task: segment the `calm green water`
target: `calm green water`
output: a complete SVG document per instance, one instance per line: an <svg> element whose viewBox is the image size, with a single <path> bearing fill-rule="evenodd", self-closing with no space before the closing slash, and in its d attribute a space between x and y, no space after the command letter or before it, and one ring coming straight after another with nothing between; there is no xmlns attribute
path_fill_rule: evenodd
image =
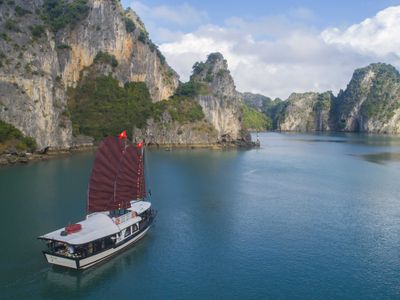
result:
<svg viewBox="0 0 400 300"><path fill-rule="evenodd" d="M102 265L81 273L50 268L41 254L42 244L35 237L84 218L86 187L93 158L93 154L83 154L22 166L0 168L1 209L0 214L0 299L253 299L400 299L400 138L347 135L307 135L270 133L260 135L262 148L258 150L221 152L215 151L150 151L148 163L154 206L158 211L156 224L140 244Z"/></svg>

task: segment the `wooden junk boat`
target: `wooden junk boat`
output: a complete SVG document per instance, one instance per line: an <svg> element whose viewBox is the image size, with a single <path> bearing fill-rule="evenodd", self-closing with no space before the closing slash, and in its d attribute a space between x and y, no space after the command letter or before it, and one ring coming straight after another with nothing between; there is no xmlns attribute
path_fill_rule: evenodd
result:
<svg viewBox="0 0 400 300"><path fill-rule="evenodd" d="M75 269L86 269L112 256L134 244L146 234L154 220L155 214L150 202L146 201L146 192L144 172L144 149L142 143L134 144L127 141L125 131L117 137L107 137L101 143L97 151L88 188L87 205L87 215L85 220L38 237L47 242L47 250L42 252L49 263Z"/></svg>

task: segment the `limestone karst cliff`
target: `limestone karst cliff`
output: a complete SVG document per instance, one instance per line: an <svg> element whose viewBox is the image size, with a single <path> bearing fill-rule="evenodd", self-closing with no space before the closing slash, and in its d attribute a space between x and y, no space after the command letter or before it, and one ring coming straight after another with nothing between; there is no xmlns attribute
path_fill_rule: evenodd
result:
<svg viewBox="0 0 400 300"><path fill-rule="evenodd" d="M207 145L212 144L246 146L250 145L251 138L242 123L243 114L242 109L243 101L240 94L236 90L233 79L228 68L227 62L220 53L210 53L205 62L194 63L192 76L189 81L181 84L174 95L164 103L167 107L157 120L150 118L146 127L138 131L139 135L151 143L160 144L187 145ZM189 116L189 120L182 120L182 115Z"/></svg>
<svg viewBox="0 0 400 300"><path fill-rule="evenodd" d="M143 24L133 11L123 9L119 1L103 0L78 0L70 1L38 0L26 1L0 1L0 119L15 126L26 135L34 138L40 148L48 147L55 148L68 148L73 144L72 127L67 108L67 89L75 87L80 78L82 70L91 65L99 52L108 53L116 58L117 63L112 74L122 84L131 81L140 81L145 82L154 101L159 101L172 95L178 85L178 75L169 67L161 53L149 38Z"/></svg>
<svg viewBox="0 0 400 300"><path fill-rule="evenodd" d="M253 101L254 97L246 97L246 103L260 110L273 120L273 129L285 131L338 131L395 134L400 134L400 74L393 66L381 63L376 63L363 68L355 70L351 80L344 91L340 91L336 98L331 92L319 93L294 93L285 101L276 100L272 101L268 98L257 97L258 101Z"/></svg>
<svg viewBox="0 0 400 300"><path fill-rule="evenodd" d="M345 91L341 91L335 101L331 115L336 130L343 131L357 132L386 133L396 134L400 133L400 73L392 66L387 64L377 63L364 68L358 69L354 72L353 76Z"/></svg>
<svg viewBox="0 0 400 300"><path fill-rule="evenodd" d="M256 94L248 92L241 93L244 102L250 107L255 109L260 112L264 112L266 108L267 105L273 101L272 99L266 96L260 94Z"/></svg>
<svg viewBox="0 0 400 300"><path fill-rule="evenodd" d="M331 130L330 121L330 111L334 97L331 92L321 93L309 93L294 93L289 97L283 110L278 116L277 129L284 131L327 131Z"/></svg>
<svg viewBox="0 0 400 300"><path fill-rule="evenodd" d="M216 129L220 139L236 140L244 137L245 133L241 132L242 126L242 116L241 105L243 101L241 94L237 92L233 79L228 68L227 62L220 53L211 53L208 57L206 62L201 62L194 65L193 69L193 73L190 79L192 83L201 86L200 92L196 95L195 99L199 102L207 119Z"/></svg>

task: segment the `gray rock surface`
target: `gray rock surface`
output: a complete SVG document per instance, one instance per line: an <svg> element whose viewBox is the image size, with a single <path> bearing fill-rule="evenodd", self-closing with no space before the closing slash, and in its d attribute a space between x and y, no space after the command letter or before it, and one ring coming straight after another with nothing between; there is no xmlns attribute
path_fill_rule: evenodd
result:
<svg viewBox="0 0 400 300"><path fill-rule="evenodd" d="M336 98L331 92L319 93L294 93L285 101L274 104L264 100L264 112L274 120L274 129L285 131L334 131L357 132L388 134L400 134L400 74L393 66L381 63L376 63L363 68L355 70L351 80L344 91L340 91ZM265 103L269 103L270 107L265 110Z"/></svg>
<svg viewBox="0 0 400 300"><path fill-rule="evenodd" d="M352 78L345 91L340 92L335 102L335 106L332 112L332 118L336 126L335 129L341 131L360 132L381 133L400 134L400 74L393 66L380 63L376 63L355 71Z"/></svg>
<svg viewBox="0 0 400 300"><path fill-rule="evenodd" d="M40 148L66 149L73 145L71 123L66 112L66 94L68 87L75 86L83 69L91 65L98 52L107 52L115 56L119 63L115 71L117 79L123 84L128 81L145 81L155 102L172 96L178 84L178 76L167 64L160 53L147 38L141 41L139 37L147 34L143 24L133 11L123 11L119 1L101 0L88 0L89 15L74 26L66 26L55 34L41 18L43 1L39 0L26 1L22 0L2 1L0 5L0 119L15 126L26 135L34 138ZM124 18L129 18L134 22L136 29L132 32L127 32ZM31 30L41 26L44 33L34 37ZM28 12L22 16L16 12L17 5Z"/></svg>
<svg viewBox="0 0 400 300"><path fill-rule="evenodd" d="M220 53L213 53L208 56L206 63L201 63L200 67L194 68L194 72L191 77L191 81L202 84L206 88L196 99L202 107L207 120L214 126L218 133L218 139L237 140L243 138L246 133L242 133L242 113L241 106L243 102L241 94L237 92L233 79L229 72L227 62Z"/></svg>
<svg viewBox="0 0 400 300"><path fill-rule="evenodd" d="M331 130L330 121L330 111L334 97L331 92L321 93L309 93L293 93L288 99L285 106L278 119L277 130L288 131L327 131Z"/></svg>

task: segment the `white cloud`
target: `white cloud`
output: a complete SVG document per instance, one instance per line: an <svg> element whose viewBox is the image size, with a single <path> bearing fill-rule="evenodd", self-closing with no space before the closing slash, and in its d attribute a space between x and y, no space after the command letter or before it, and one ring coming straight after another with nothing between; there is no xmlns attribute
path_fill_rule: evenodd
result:
<svg viewBox="0 0 400 300"><path fill-rule="evenodd" d="M198 28L185 33L186 26L172 30L167 30L156 21L154 15L174 23L184 22L185 16L180 19L177 15L166 13L179 9L191 11L193 8L180 7L159 9L146 7L152 29L149 33L161 42L160 49L166 57L168 62L181 76L182 81L188 79L194 62L204 60L209 53L218 51L222 53L227 60L238 90L262 93L268 96L286 98L292 92L319 91L331 90L336 93L348 83L355 68L362 67L374 62L381 61L399 66L400 40L400 7L391 7L380 12L374 17L344 29L330 28L321 31L309 26L308 22L317 16L305 8L296 9L285 15L268 16L255 20L233 17L226 20L220 25L206 24L206 13L200 13L199 18L194 20L203 24ZM140 2L134 1L139 9L139 16L145 10ZM146 26L149 22L145 18Z"/></svg>
<svg viewBox="0 0 400 300"><path fill-rule="evenodd" d="M342 30L335 28L329 28L322 32L321 35L325 42L329 44L350 47L359 52L368 52L373 53L379 56L383 56L393 54L398 55L400 48L400 6L390 7L381 11L375 16L372 18L368 18L359 24L355 24L346 29Z"/></svg>
<svg viewBox="0 0 400 300"><path fill-rule="evenodd" d="M296 26L289 27L285 19L278 23L274 22L282 33L276 36L266 24L270 24L272 20L266 19L255 22L250 22L240 19L236 19L228 21L224 27L210 25L201 27L194 32L183 35L175 41L161 44L160 48L171 65L181 75L183 80L187 80L191 71L191 67L195 61L204 60L209 53L217 51L222 53L227 60L238 90L256 92L273 97L287 98L291 92L319 91L332 90L336 92L348 82L355 67L370 63L370 58L363 60L352 52L344 52L337 48L327 45L319 36L319 32L306 28L300 29ZM264 39L256 39L255 36L264 36Z"/></svg>

